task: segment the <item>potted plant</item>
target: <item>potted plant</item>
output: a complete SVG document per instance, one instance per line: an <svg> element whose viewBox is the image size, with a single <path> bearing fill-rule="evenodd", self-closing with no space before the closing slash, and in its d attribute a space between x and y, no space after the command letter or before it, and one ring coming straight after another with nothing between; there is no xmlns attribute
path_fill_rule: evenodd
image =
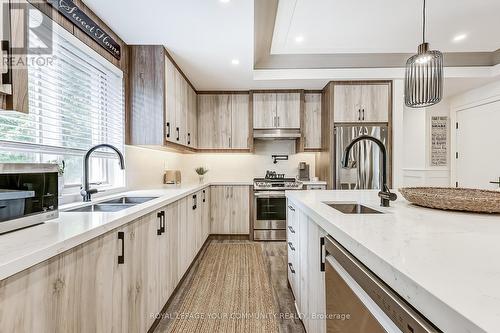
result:
<svg viewBox="0 0 500 333"><path fill-rule="evenodd" d="M204 179L204 176L208 171L209 170L203 167L199 167L195 169L195 172L198 174L199 178L199 182L202 183L203 183Z"/></svg>

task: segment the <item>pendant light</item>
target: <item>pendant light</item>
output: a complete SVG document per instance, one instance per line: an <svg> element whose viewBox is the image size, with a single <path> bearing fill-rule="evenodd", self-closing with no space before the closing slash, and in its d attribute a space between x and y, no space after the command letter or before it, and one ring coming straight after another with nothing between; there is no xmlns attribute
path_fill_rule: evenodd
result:
<svg viewBox="0 0 500 333"><path fill-rule="evenodd" d="M419 108L434 105L441 101L443 93L443 54L439 51L433 50L429 50L429 45L425 40L426 10L426 0L423 0L423 43L418 46L418 53L407 60L405 76L405 105L412 108Z"/></svg>

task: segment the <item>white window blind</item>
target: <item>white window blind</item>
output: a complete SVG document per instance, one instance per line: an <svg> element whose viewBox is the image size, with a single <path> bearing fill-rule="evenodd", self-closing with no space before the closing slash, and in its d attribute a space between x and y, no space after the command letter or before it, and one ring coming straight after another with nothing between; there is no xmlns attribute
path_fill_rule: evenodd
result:
<svg viewBox="0 0 500 333"><path fill-rule="evenodd" d="M52 35L52 55L44 55L30 54L28 73L29 115L8 111L0 112L0 144L6 149L36 153L42 153L52 156L76 156L81 158L89 148L97 144L106 143L113 145L123 152L124 146L124 96L122 75L121 71L65 30L54 23L51 27L44 27L43 32ZM101 158L102 171L93 173L99 175L105 179L107 159L116 157L114 153L105 150L96 152L96 156ZM73 181L78 183L76 173L81 174L81 165L75 161ZM34 15L30 14L30 25L41 21L39 12ZM36 36L29 34L29 45L40 43ZM14 163L17 155L9 154ZM104 179L94 179L99 182L108 181Z"/></svg>

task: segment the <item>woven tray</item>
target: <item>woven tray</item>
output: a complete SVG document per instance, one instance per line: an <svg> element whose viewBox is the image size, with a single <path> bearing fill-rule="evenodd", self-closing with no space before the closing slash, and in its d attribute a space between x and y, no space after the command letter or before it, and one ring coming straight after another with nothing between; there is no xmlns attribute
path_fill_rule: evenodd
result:
<svg viewBox="0 0 500 333"><path fill-rule="evenodd" d="M444 210L450 210L483 213L500 213L500 191L493 191L473 189L455 188L414 187L407 187L399 190L403 197L410 202L420 206Z"/></svg>

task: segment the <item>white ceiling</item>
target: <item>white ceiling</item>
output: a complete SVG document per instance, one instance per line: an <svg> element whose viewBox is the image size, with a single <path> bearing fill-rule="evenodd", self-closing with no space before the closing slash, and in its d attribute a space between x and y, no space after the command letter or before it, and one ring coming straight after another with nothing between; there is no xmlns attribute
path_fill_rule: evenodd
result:
<svg viewBox="0 0 500 333"><path fill-rule="evenodd" d="M329 79L316 77L298 80L287 80L277 79L255 80L253 66L253 37L254 31L253 0L231 0L227 3L223 3L218 0L119 0L84 0L86 4L114 30L127 44L161 44L165 45L183 71L198 90L243 90L263 88L289 88L322 89ZM391 36L385 36L386 41L393 39L412 52L419 42L418 35L407 38L410 33L406 29L413 29L407 18L400 20L401 15L410 12L410 7L415 7L414 20L418 27L420 1L382 0L298 0L290 27L301 31L305 37L303 45L308 45L313 48L330 48L338 42L345 46L362 48L379 47L384 39L373 37L374 30L392 31ZM467 16L478 17L474 23L452 15L445 21L463 21L467 32L480 29L490 21L497 25L494 31L500 31L500 20L492 18L499 12L500 0L476 0L473 7L473 1L454 0L454 7L465 7L468 11ZM357 10L341 14L328 8L339 1L345 9L347 3ZM487 49L492 48L492 39L500 40L500 35L490 33L478 44ZM353 32L345 34L346 28L341 26L331 30L326 28L344 17L343 24L348 24L352 21ZM282 25L286 20L286 11L280 10L275 29L284 29ZM390 3L391 11L377 9L381 2ZM378 25L378 29L366 29L364 19ZM433 7L439 2L450 4L453 0L433 0L429 6ZM295 0L279 0L280 6L293 4ZM241 62L236 66L231 64L231 59L237 59ZM450 28L443 24L439 28L447 32ZM443 13L447 16L450 10L442 7ZM429 28L433 35L437 29ZM494 11L490 10L493 5L498 9ZM290 30L289 36L293 35L295 30ZM330 40L339 37L339 41ZM287 49L293 44L287 43ZM451 13L456 12L456 8Z"/></svg>
<svg viewBox="0 0 500 333"><path fill-rule="evenodd" d="M279 54L319 54L342 53L415 53L418 45L422 40L422 0L280 0L273 38L272 53ZM500 11L500 0L427 0L427 41L431 43L431 48L447 52L465 52L494 51L500 48L500 20L497 15ZM466 33L466 38L459 42L454 42L453 37ZM299 35L304 39L299 43L295 40Z"/></svg>

